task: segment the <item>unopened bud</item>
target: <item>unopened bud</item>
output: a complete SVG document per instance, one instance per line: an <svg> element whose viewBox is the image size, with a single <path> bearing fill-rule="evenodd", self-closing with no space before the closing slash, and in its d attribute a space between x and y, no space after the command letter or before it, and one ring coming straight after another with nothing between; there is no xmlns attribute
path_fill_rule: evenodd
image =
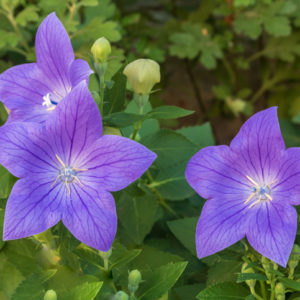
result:
<svg viewBox="0 0 300 300"><path fill-rule="evenodd" d="M53 290L50 290L46 291L46 292L44 296L44 300L57 300L57 295L55 291Z"/></svg>
<svg viewBox="0 0 300 300"><path fill-rule="evenodd" d="M111 52L111 47L110 43L105 37L101 37L95 41L91 49L92 54L96 63L104 63L108 60L107 59Z"/></svg>
<svg viewBox="0 0 300 300"><path fill-rule="evenodd" d="M156 83L160 82L160 67L158 63L153 60L149 59L137 59L126 66L123 73L127 78L130 85L133 91L137 94L148 95L151 91L153 87Z"/></svg>
<svg viewBox="0 0 300 300"><path fill-rule="evenodd" d="M138 288L140 283L142 279L142 277L140 271L136 270L132 270L129 274L128 279L128 289L130 293L130 294L134 295L134 294Z"/></svg>
<svg viewBox="0 0 300 300"><path fill-rule="evenodd" d="M113 299L114 300L127 300L129 299L128 295L124 292L122 291L117 292L114 296Z"/></svg>
<svg viewBox="0 0 300 300"><path fill-rule="evenodd" d="M285 300L285 289L284 285L280 282L276 284L275 289L275 294L276 300Z"/></svg>
<svg viewBox="0 0 300 300"><path fill-rule="evenodd" d="M255 273L253 269L254 268L248 267L247 269L248 263L244 263L242 266L242 268L241 272L246 274L249 273ZM257 280L252 279L251 280L247 280L245 281L247 285L248 285L250 289L253 289L255 287L256 281Z"/></svg>

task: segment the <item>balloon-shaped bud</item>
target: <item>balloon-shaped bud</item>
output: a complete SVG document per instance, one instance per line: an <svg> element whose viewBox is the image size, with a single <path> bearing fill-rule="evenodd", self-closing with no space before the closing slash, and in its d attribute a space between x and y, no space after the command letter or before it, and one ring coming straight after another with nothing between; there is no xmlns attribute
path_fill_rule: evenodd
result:
<svg viewBox="0 0 300 300"><path fill-rule="evenodd" d="M111 52L111 47L110 43L105 37L101 37L95 41L91 49L92 54L96 63L104 63L108 60L107 59Z"/></svg>
<svg viewBox="0 0 300 300"><path fill-rule="evenodd" d="M44 296L44 300L57 300L57 295L55 291L53 290L50 290L46 291L46 292Z"/></svg>
<svg viewBox="0 0 300 300"><path fill-rule="evenodd" d="M131 270L128 277L128 289L131 295L133 295L136 291L138 289L139 285L142 280L142 276L139 270Z"/></svg>
<svg viewBox="0 0 300 300"><path fill-rule="evenodd" d="M150 59L137 59L126 66L123 72L127 78L131 88L136 94L149 95L153 87L156 83L160 82L160 67L158 63Z"/></svg>
<svg viewBox="0 0 300 300"><path fill-rule="evenodd" d="M113 299L114 300L127 300L129 299L128 295L124 292L122 291L117 292L114 296Z"/></svg>

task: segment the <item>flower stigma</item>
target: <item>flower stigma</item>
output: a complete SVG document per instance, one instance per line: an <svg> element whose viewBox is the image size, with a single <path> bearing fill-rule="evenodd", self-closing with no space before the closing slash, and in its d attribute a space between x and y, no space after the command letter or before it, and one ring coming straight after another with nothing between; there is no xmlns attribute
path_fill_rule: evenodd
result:
<svg viewBox="0 0 300 300"><path fill-rule="evenodd" d="M60 168L58 175L56 179L52 185L53 186L57 181L59 179L65 184L69 194L70 196L71 192L69 185L70 184L74 182L78 184L82 187L84 186L79 179L77 175L78 175L78 172L88 171L88 169L83 169L77 168L70 166L66 166L65 164L60 157L56 154L56 157L60 164L61 164L62 168Z"/></svg>
<svg viewBox="0 0 300 300"><path fill-rule="evenodd" d="M44 100L42 104L42 106L46 106L47 111L49 111L54 110L58 102L56 101L51 93L47 93L44 97L43 95L43 100Z"/></svg>
<svg viewBox="0 0 300 300"><path fill-rule="evenodd" d="M256 200L248 207L251 208L260 203L268 200L272 201L273 199L271 195L272 190L271 189L272 183L273 185L276 181L271 182L270 184L264 184L266 183L260 184L259 184L251 178L251 177L247 175L247 178L253 185L251 189L252 193L244 203L244 204L248 204L252 199Z"/></svg>

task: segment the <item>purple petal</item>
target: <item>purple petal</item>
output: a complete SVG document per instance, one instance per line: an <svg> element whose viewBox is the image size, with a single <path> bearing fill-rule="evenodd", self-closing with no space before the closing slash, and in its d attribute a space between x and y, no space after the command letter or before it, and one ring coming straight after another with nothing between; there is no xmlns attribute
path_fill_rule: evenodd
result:
<svg viewBox="0 0 300 300"><path fill-rule="evenodd" d="M230 201L219 198L208 200L205 204L201 213L201 215L197 225L196 234L196 245L198 258L201 258L215 253L237 242L245 236L248 225L247 207L240 200L239 196L233 196Z"/></svg>
<svg viewBox="0 0 300 300"><path fill-rule="evenodd" d="M71 83L73 87L80 83L81 81L85 80L88 85L89 81L89 77L93 72L86 61L80 59L76 59L71 65L70 71L70 75Z"/></svg>
<svg viewBox="0 0 300 300"><path fill-rule="evenodd" d="M63 222L76 238L88 245L102 251L109 251L115 236L117 227L117 218L114 200L111 194L105 191L90 189L92 188L86 186L81 188L77 185L72 185L71 196L68 207L64 213L63 218Z"/></svg>
<svg viewBox="0 0 300 300"><path fill-rule="evenodd" d="M47 136L49 140L50 144L54 145L56 153L67 165L76 160L76 159L82 152L82 151L90 146L101 136L102 126L101 116L97 107L97 106L88 90L86 83L82 82L68 94L66 98L61 101L46 122Z"/></svg>
<svg viewBox="0 0 300 300"><path fill-rule="evenodd" d="M37 176L44 173L56 171L57 167L56 168L57 163L55 157L52 152L52 147L46 139L40 126L35 123L19 123L10 123L0 128L0 163L14 175L18 177L23 177L29 174L32 176Z"/></svg>
<svg viewBox="0 0 300 300"><path fill-rule="evenodd" d="M46 95L50 90L51 84L48 79L38 67L35 63L31 63L13 67L9 69L0 75L0 100L10 109L15 109L22 108L26 106L39 106L42 110L43 96Z"/></svg>
<svg viewBox="0 0 300 300"><path fill-rule="evenodd" d="M243 170L239 165L239 161L235 153L227 146L214 146L210 147L207 147L201 150L195 155L191 159L188 164L186 170L185 175L188 182L195 191L200 195L205 198L220 197L229 199L233 196L240 196L241 201L246 201L249 196L250 189L248 180Z"/></svg>
<svg viewBox="0 0 300 300"><path fill-rule="evenodd" d="M13 188L7 203L5 214L3 240L12 240L27 237L42 232L55 225L61 218L61 211L60 206L66 195L65 189L62 189L62 184L57 188L51 186L53 179L49 177L37 178L36 179L34 173L31 176L17 181Z"/></svg>
<svg viewBox="0 0 300 300"><path fill-rule="evenodd" d="M71 84L69 76L69 72L71 64L74 60L74 54L70 40L70 39L64 27L60 21L56 16L55 13L52 13L46 17L39 27L37 32L35 44L37 63L47 77L49 77L53 83L52 90L61 91L63 93L67 94L71 88Z"/></svg>
<svg viewBox="0 0 300 300"><path fill-rule="evenodd" d="M274 186L272 190L273 190L274 200L279 199L284 199L290 203L294 205L300 205L300 148L289 148L285 152L279 165L278 166L278 172L276 175L276 181Z"/></svg>
<svg viewBox="0 0 300 300"><path fill-rule="evenodd" d="M242 127L239 132L230 144L230 148L238 154L238 158L241 169L247 175L259 182L264 182L268 183L274 180L274 177L278 170L278 164L285 149L285 145L281 134L277 114L277 107L272 107L257 113L248 120Z"/></svg>
<svg viewBox="0 0 300 300"><path fill-rule="evenodd" d="M275 203L265 202L255 208L256 212L249 221L249 228L247 234L248 240L252 247L264 256L274 261L283 267L285 267L292 249L296 234L297 224L297 214L295 208L283 201L287 200L283 198L281 203Z"/></svg>
<svg viewBox="0 0 300 300"><path fill-rule="evenodd" d="M82 180L88 185L94 186L94 185L102 187L106 190L111 191L117 191L124 188L141 176L150 166L157 156L157 155L142 145L127 138L113 135L104 135L89 149L81 155L75 164L81 168L88 169L88 171L82 173Z"/></svg>

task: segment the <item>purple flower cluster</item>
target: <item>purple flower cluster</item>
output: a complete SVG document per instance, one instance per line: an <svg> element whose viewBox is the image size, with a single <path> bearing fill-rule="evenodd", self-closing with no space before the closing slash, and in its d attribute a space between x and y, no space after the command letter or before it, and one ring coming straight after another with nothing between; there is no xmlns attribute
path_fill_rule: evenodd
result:
<svg viewBox="0 0 300 300"><path fill-rule="evenodd" d="M254 115L244 124L229 146L217 146L204 148L194 155L188 164L186 171L186 179L199 195L207 199L198 222L196 232L196 245L198 257L201 258L215 253L246 237L253 248L266 257L285 267L292 249L296 234L297 224L297 214L293 205L300 205L300 148L290 148L286 150L284 142L281 134L277 116L277 109L272 107Z"/></svg>
<svg viewBox="0 0 300 300"><path fill-rule="evenodd" d="M124 137L109 135L102 135L102 125L101 116L87 86L88 78L92 71L84 60L74 60L74 55L70 40L63 26L53 12L43 21L38 30L36 38L36 49L37 63L27 64L14 67L0 75L0 99L11 111L7 124L0 128L0 163L19 179L14 186L8 200L5 215L3 239L9 240L27 237L44 231L61 220L74 236L88 245L103 251L109 250L116 234L117 220L115 205L111 192L123 189L142 175L156 158L157 155L138 143Z"/></svg>
<svg viewBox="0 0 300 300"><path fill-rule="evenodd" d="M88 245L103 251L109 250L116 234L117 220L115 205L111 192L123 189L142 175L156 158L156 154L138 143L120 136L102 135L101 115L87 87L89 76L92 72L87 62L75 58L70 40L63 26L53 12L41 23L36 36L36 52L37 62L13 67L0 75L0 100L11 110L7 124L0 128L0 163L19 179L14 186L7 203L4 225L4 240L23 238L42 232L61 220L74 236ZM213 254L246 237L252 247L265 256L285 267L295 239L297 224L297 214L293 205L300 205L300 148L286 149L279 127L276 108L272 107L255 115L246 122L229 146L206 147L198 152L189 162L186 171L186 179L199 195L207 199L202 211L196 230L196 245L199 258Z"/></svg>

